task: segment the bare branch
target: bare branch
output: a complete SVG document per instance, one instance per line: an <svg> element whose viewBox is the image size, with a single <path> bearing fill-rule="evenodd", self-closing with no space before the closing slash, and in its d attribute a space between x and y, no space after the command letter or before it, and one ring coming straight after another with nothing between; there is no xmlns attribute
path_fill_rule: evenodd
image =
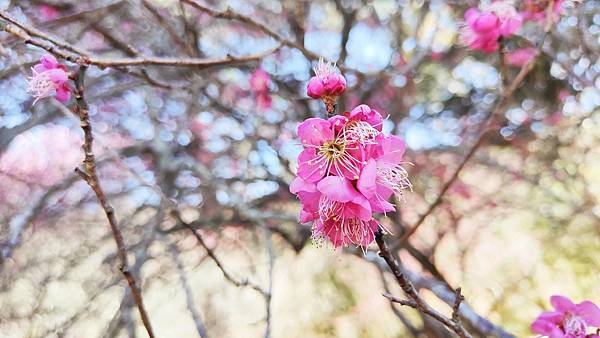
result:
<svg viewBox="0 0 600 338"><path fill-rule="evenodd" d="M82 65L95 65L101 67L136 66L146 65L165 66L194 67L202 69L211 67L233 65L261 60L261 59L278 51L280 46L263 52L251 55L238 57L229 55L224 58L220 59L182 58L157 57L147 56L136 58L124 58L118 59L104 58L95 56L68 43L43 32L29 25L23 24L4 11L0 11L0 17L7 22L0 22L0 26L5 31L21 39L26 43L39 47L64 59Z"/></svg>
<svg viewBox="0 0 600 338"><path fill-rule="evenodd" d="M390 295L384 294L384 296L399 304L412 307L423 313L428 315L445 325L449 329L457 334L460 338L472 338L471 334L467 332L460 322L446 317L434 309L422 299L409 279L404 275L395 259L394 259L390 250L383 238L383 233L380 228L376 234L375 238L380 250L379 254L385 261L402 289L410 299L408 300L404 300L398 299ZM460 306L460 301L457 302Z"/></svg>
<svg viewBox="0 0 600 338"><path fill-rule="evenodd" d="M96 171L96 165L95 156L93 152L93 134L87 104L84 98L84 80L86 67L82 66L79 70L75 81L76 87L75 91L76 105L74 106L75 112L80 118L81 127L84 133L84 143L82 147L85 155L84 162L84 170L77 168L75 170L88 184L95 194L108 219L117 248L117 253L120 263L119 269L124 276L130 288L132 295L137 306L143 323L150 338L155 338L150 322L149 318L143 304L143 300L141 292L137 285L134 277L129 268L125 244L120 230L118 224L114 210L108 201L100 184Z"/></svg>

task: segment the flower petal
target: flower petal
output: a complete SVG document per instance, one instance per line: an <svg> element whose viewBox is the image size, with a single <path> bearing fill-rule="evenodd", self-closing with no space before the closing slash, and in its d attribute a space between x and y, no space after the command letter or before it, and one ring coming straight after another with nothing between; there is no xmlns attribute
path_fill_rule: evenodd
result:
<svg viewBox="0 0 600 338"><path fill-rule="evenodd" d="M380 143L383 152L382 156L378 158L378 162L380 161L385 163L394 164L398 164L402 163L406 147L403 139L395 135L391 135L386 137L382 138Z"/></svg>
<svg viewBox="0 0 600 338"><path fill-rule="evenodd" d="M563 317L563 313L559 312L543 312L531 325L531 330L536 333L544 335L548 335L552 333L558 326L562 321Z"/></svg>
<svg viewBox="0 0 600 338"><path fill-rule="evenodd" d="M600 308L590 301L584 301L576 305L576 309L575 313L585 320L586 324L588 325L597 327L600 326Z"/></svg>
<svg viewBox="0 0 600 338"><path fill-rule="evenodd" d="M59 64L56 58L51 54L44 54L40 59L40 63L47 69L52 69L57 68Z"/></svg>
<svg viewBox="0 0 600 338"><path fill-rule="evenodd" d="M319 146L329 140L333 140L334 136L334 133L330 122L326 120L318 118L309 118L299 125L297 132L302 144L306 146L306 145L310 145Z"/></svg>
<svg viewBox="0 0 600 338"><path fill-rule="evenodd" d="M317 162L319 159L314 148L305 148L300 154L298 158L298 169L297 173L299 177L308 182L316 182L320 180L325 174L326 168L327 163L323 160Z"/></svg>
<svg viewBox="0 0 600 338"><path fill-rule="evenodd" d="M318 99L322 97L325 91L325 88L322 82L318 77L314 76L309 80L309 82L307 86L307 95L311 97L311 98Z"/></svg>
<svg viewBox="0 0 600 338"><path fill-rule="evenodd" d="M71 95L70 88L69 88L65 85L58 87L56 91L56 99L61 102L65 103L65 102L69 101Z"/></svg>
<svg viewBox="0 0 600 338"><path fill-rule="evenodd" d="M569 312L574 310L575 309L575 305L571 300L564 296L558 295L553 295L550 300L553 307L557 310L563 312Z"/></svg>
<svg viewBox="0 0 600 338"><path fill-rule="evenodd" d="M302 191L307 192L316 192L316 184L314 183L308 182L304 180L300 177L296 177L291 183L289 189L291 193L295 194Z"/></svg>
<svg viewBox="0 0 600 338"><path fill-rule="evenodd" d="M320 180L317 184L317 189L326 196L335 201L344 203L352 201L356 198L360 198L360 195L353 186L351 182L347 179L343 177L337 176L328 176Z"/></svg>
<svg viewBox="0 0 600 338"><path fill-rule="evenodd" d="M359 178L357 182L357 188L366 198L370 198L374 196L377 191L376 178L377 180L377 164L374 159L370 159L367 164L363 168Z"/></svg>
<svg viewBox="0 0 600 338"><path fill-rule="evenodd" d="M58 69L51 69L46 72L52 82L57 85L61 85L65 84L68 80L68 75L64 70Z"/></svg>

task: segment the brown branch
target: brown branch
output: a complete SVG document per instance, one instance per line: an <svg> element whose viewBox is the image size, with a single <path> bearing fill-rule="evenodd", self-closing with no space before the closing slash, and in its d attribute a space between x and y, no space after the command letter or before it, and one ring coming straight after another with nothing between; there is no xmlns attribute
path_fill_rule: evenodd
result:
<svg viewBox="0 0 600 338"><path fill-rule="evenodd" d="M119 269L128 283L130 289L134 300L137 306L144 326L150 338L155 337L146 311L144 307L141 291L136 284L134 277L129 268L125 244L118 223L114 210L108 201L97 177L95 156L93 152L93 135L87 103L84 98L84 81L86 66L81 66L78 71L75 82L76 87L75 92L76 103L74 107L74 111L80 118L81 127L84 133L84 143L82 147L84 151L85 157L83 162L84 169L76 168L75 170L86 182L94 192L109 222L111 229L117 248L117 256L120 262Z"/></svg>
<svg viewBox="0 0 600 338"><path fill-rule="evenodd" d="M196 309L193 298L193 294L188 281L184 265L182 261L179 256L180 253L175 243L169 242L167 245L175 262L175 266L178 271L180 279L181 284L185 294L187 308L194 322L198 335L202 338L207 338L208 336L200 315Z"/></svg>
<svg viewBox="0 0 600 338"><path fill-rule="evenodd" d="M272 308L272 301L273 279L273 272L275 260L272 241L271 232L268 227L263 227L267 249L268 257L269 255L268 286L268 290L265 296L266 317L265 322L266 322L264 338L270 338L271 334Z"/></svg>
<svg viewBox="0 0 600 338"><path fill-rule="evenodd" d="M185 41L171 25L167 20L165 16L147 0L141 0L142 5L148 10L152 16L159 24L169 35L173 41L183 49L189 55L194 55L194 51L192 47Z"/></svg>
<svg viewBox="0 0 600 338"><path fill-rule="evenodd" d="M222 263L211 248L206 244L201 234L190 224L184 221L178 211L175 208L171 213L178 221L178 222L191 231L196 238L198 242L204 249L222 273L226 280L232 284L237 287L249 287L255 290L259 293L264 297L268 297L268 292L264 291L261 287L253 283L248 280L244 280L240 281L234 278L224 267Z"/></svg>
<svg viewBox="0 0 600 338"><path fill-rule="evenodd" d="M228 54L225 58L217 59L188 58L143 56L135 58L105 58L92 55L88 52L41 31L29 25L23 24L4 11L0 11L0 18L6 21L0 21L0 28L22 40L27 44L33 45L41 48L64 59L82 66L93 65L101 67L140 66L144 65L165 66L194 67L202 69L212 67L233 65L261 60L261 59L278 51L281 46L260 53L237 57Z"/></svg>
<svg viewBox="0 0 600 338"><path fill-rule="evenodd" d="M338 59L338 63L344 63L346 59L347 55L347 51L346 47L349 40L350 31L352 27L356 21L356 16L358 9L354 9L350 11L345 10L341 0L336 0L335 4L343 19L343 25L341 33L342 39L340 45L340 55Z"/></svg>
<svg viewBox="0 0 600 338"><path fill-rule="evenodd" d="M499 41L498 56L499 60L500 78L500 88L501 88L503 92L508 85L508 68L506 62L506 56L507 54L505 40L501 37Z"/></svg>
<svg viewBox="0 0 600 338"><path fill-rule="evenodd" d="M224 11L219 11L208 7L195 0L179 0L215 18L216 18L240 22L261 31L283 45L297 49L310 60L318 60L321 56L307 49L302 45L285 37L273 30L267 25L254 20L253 18L236 12L230 8ZM352 71L361 74L365 74L358 70L348 68L338 63L338 67L343 71Z"/></svg>
<svg viewBox="0 0 600 338"><path fill-rule="evenodd" d="M439 206L443 200L446 193L459 176L464 168L482 144L487 134L491 129L491 123L496 116L502 113L513 94L533 68L538 58L534 58L524 65L515 78L508 87L504 88L500 99L496 104L494 108L487 118L483 125L482 129L474 143L453 173L449 180L445 183L434 201L421 216L413 226L409 228L398 243L394 246L394 250L403 245L416 231L423 223L428 216ZM540 43L538 48L542 48L547 32Z"/></svg>
<svg viewBox="0 0 600 338"><path fill-rule="evenodd" d="M457 296L454 307L455 311L453 311L452 318L448 318L434 309L421 298L413 284L401 270L398 264L394 258L389 248L383 238L383 233L380 229L376 234L375 238L380 250L379 256L383 258L400 286L405 293L410 299L404 300L396 298L388 294L384 294L385 297L402 305L413 307L420 312L428 315L441 323L462 338L473 338L462 325L459 320L454 320L458 315L458 309L462 300L459 288L456 292Z"/></svg>

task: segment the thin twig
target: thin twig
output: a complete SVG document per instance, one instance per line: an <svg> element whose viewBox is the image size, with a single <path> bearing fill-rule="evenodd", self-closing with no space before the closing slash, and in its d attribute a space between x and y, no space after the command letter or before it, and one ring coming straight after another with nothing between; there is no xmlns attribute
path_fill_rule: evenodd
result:
<svg viewBox="0 0 600 338"><path fill-rule="evenodd" d="M208 337L206 329L203 323L194 303L192 291L189 285L185 270L183 263L179 257L180 253L175 243L169 242L167 244L177 268L180 277L180 281L186 297L186 304L192 318L195 324L198 335L202 338L206 338Z"/></svg>
<svg viewBox="0 0 600 338"><path fill-rule="evenodd" d="M266 324L264 338L270 338L271 326L271 316L272 314L271 309L271 305L273 285L274 254L273 249L273 245L271 236L271 232L268 227L263 227L263 229L265 236L267 251L269 258L268 285L268 289L267 293L265 297L266 311L266 318L265 320Z"/></svg>
<svg viewBox="0 0 600 338"><path fill-rule="evenodd" d="M482 129L477 138L448 181L443 186L433 203L428 208L421 216L414 225L407 230L399 242L393 248L394 250L403 245L416 231L423 223L428 216L432 213L443 200L446 193L459 176L465 166L484 142L485 137L490 130L491 124L494 118L498 115L502 113L508 103L512 95L524 80L534 67L538 58L534 58L522 67L520 71L510 85L504 89L500 98L484 123ZM538 49L541 49L547 35L546 32L540 43Z"/></svg>
<svg viewBox="0 0 600 338"><path fill-rule="evenodd" d="M231 276L229 272L225 269L222 263L218 258L214 252L205 242L203 238L199 232L193 227L182 219L178 211L176 209L172 211L173 215L182 225L190 230L196 238L199 244L202 246L209 256L221 271L226 280L237 287L249 287L255 290L259 293L265 297L269 294L259 286L253 283L248 280L244 280L240 281Z"/></svg>
<svg viewBox="0 0 600 338"><path fill-rule="evenodd" d="M434 309L421 298L413 284L402 271L392 254L389 248L383 238L383 233L380 229L376 234L375 238L380 250L379 256L383 258L400 286L405 293L410 299L406 300L399 299L388 294L384 294L385 297L402 305L413 307L420 312L428 315L435 319L462 338L472 338L471 334L465 329L459 321L455 321L451 318L448 318Z"/></svg>
<svg viewBox="0 0 600 338"><path fill-rule="evenodd" d="M264 33L283 45L297 49L310 60L318 60L321 56L307 49L302 45L295 41L293 41L276 32L267 25L259 22L250 17L237 12L229 8L224 11L219 11L208 7L195 0L179 0L213 17L227 20L236 21L246 24ZM359 74L365 74L358 70L348 68L341 64L337 64L338 68L343 71L352 71Z"/></svg>
<svg viewBox="0 0 600 338"><path fill-rule="evenodd" d="M0 28L5 31L19 38L28 44L39 47L68 61L82 65L95 65L101 67L136 66L149 65L162 66L194 67L203 69L211 67L233 65L242 63L258 61L278 51L281 46L259 53L240 57L228 55L224 58L218 59L163 57L146 56L134 58L104 58L92 55L90 53L64 41L41 31L32 26L22 23L6 12L0 10L0 18L6 21L0 21Z"/></svg>
<svg viewBox="0 0 600 338"><path fill-rule="evenodd" d="M143 304L142 294L136 283L135 279L129 268L126 249L122 234L118 226L118 222L113 208L109 203L99 181L96 170L96 165L95 156L93 152L93 139L92 126L90 121L88 107L84 97L84 82L85 72L87 67L81 66L78 71L75 82L76 87L75 92L76 103L74 107L75 112L80 118L81 127L84 133L84 143L82 147L84 151L85 157L83 162L84 169L76 168L75 170L86 182L94 192L108 219L117 248L117 256L120 262L119 270L122 272L128 284L135 302L137 306L144 326L150 338L155 338L150 322L149 318Z"/></svg>

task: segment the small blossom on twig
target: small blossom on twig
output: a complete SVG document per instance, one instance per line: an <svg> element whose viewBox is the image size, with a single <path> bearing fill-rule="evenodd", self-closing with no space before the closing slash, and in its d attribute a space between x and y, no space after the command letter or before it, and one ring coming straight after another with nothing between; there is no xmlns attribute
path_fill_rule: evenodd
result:
<svg viewBox="0 0 600 338"><path fill-rule="evenodd" d="M62 102L67 102L70 98L72 89L68 86L69 76L64 65L58 63L55 57L47 53L46 55L42 56L39 63L32 68L32 75L28 80L28 92L35 97L34 105L39 100L55 95L56 99Z"/></svg>
<svg viewBox="0 0 600 338"><path fill-rule="evenodd" d="M307 88L307 95L315 99L322 99L325 104L327 110L330 115L334 113L337 97L344 93L346 86L346 80L338 71L336 66L330 62L325 63L323 59L320 59L318 64L314 69L315 75L309 81Z"/></svg>
<svg viewBox="0 0 600 338"><path fill-rule="evenodd" d="M483 6L481 9L474 7L466 11L464 15L464 22L460 34L460 38L463 44L475 50L479 50L487 53L491 53L497 50L499 46L498 42L500 38L507 38L516 32L522 26L522 19L520 15L509 1L495 1L487 6Z"/></svg>
<svg viewBox="0 0 600 338"><path fill-rule="evenodd" d="M532 323L531 328L533 332L540 334L544 337L557 338L600 338L597 333L597 329L600 325L600 308L590 301L584 301L578 304L574 304L571 300L566 297L558 295L551 296L551 303L555 310L544 312ZM595 333L588 333L592 328L596 328Z"/></svg>

